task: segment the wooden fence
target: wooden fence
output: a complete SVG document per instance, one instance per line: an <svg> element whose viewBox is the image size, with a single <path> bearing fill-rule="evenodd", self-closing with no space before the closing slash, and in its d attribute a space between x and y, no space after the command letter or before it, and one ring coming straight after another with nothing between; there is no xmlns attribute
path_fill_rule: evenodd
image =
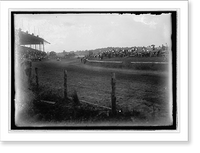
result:
<svg viewBox="0 0 200 153"><path fill-rule="evenodd" d="M118 64L122 64L125 62L121 61L106 61L92 60L87 60L89 59L85 60L90 63L107 63ZM168 62L130 62L130 64L168 64Z"/></svg>
<svg viewBox="0 0 200 153"><path fill-rule="evenodd" d="M106 61L92 60L87 60L89 59L85 60L88 62L95 63L108 63L121 64L124 62L120 61Z"/></svg>
<svg viewBox="0 0 200 153"><path fill-rule="evenodd" d="M99 107L103 109L109 110L113 116L116 115L117 110L116 109L116 80L115 73L112 73L111 78L111 103L112 107L111 108L109 107L104 106L96 104L89 102L83 101L85 100L80 100L80 102L95 106L95 107ZM68 85L67 80L67 70L64 70L64 82L63 86L64 90L64 99L67 103L68 97L69 99L67 92L67 88L68 90L67 85ZM35 80L37 91L39 88L39 81L38 72L38 68L35 68ZM43 100L40 101L46 103L51 104L55 104L55 102ZM77 93L74 94L77 95Z"/></svg>

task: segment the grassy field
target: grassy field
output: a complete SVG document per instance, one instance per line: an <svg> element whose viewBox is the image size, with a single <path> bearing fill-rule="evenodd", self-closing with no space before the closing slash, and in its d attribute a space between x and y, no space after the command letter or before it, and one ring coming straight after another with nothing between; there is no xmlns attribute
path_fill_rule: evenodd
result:
<svg viewBox="0 0 200 153"><path fill-rule="evenodd" d="M63 92L64 92L63 86L64 82L64 70L67 70L67 76L68 94L69 96L73 95L74 90L76 90L80 101L85 101L100 105L102 106L111 107L111 73L114 72L116 73L116 99L117 109L119 110L123 117L119 118L120 123L134 125L167 125L171 123L170 117L169 104L169 96L168 94L170 90L168 84L168 71L135 70L127 69L107 68L94 66L81 63L79 59L65 59L61 61L49 60L37 62L33 62L33 71L36 66L38 68L38 72L40 91L39 95L41 99L45 100L54 101L58 103L62 100L64 96ZM90 108L84 104L85 110L92 112L91 111L95 108ZM104 117L105 122L101 123L102 124L109 122L109 118ZM82 115L87 114L86 111L82 111ZM35 81L34 75L33 77L33 84ZM53 115L51 111L47 113Z"/></svg>

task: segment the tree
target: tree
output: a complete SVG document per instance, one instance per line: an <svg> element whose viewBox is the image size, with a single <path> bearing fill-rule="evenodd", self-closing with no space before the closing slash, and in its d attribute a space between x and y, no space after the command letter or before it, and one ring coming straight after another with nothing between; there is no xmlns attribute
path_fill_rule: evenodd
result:
<svg viewBox="0 0 200 153"><path fill-rule="evenodd" d="M63 56L66 56L67 54L67 53L64 49L63 51Z"/></svg>
<svg viewBox="0 0 200 153"><path fill-rule="evenodd" d="M56 52L52 51L49 53L49 57L55 58L57 56Z"/></svg>
<svg viewBox="0 0 200 153"><path fill-rule="evenodd" d="M92 56L93 54L93 52L91 51L89 51L89 56Z"/></svg>
<svg viewBox="0 0 200 153"><path fill-rule="evenodd" d="M151 45L153 50L155 50L155 45L153 44Z"/></svg>

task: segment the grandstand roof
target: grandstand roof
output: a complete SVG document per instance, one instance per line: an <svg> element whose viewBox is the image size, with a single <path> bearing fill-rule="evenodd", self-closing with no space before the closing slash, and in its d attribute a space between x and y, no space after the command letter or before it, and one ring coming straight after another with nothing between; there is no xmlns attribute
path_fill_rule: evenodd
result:
<svg viewBox="0 0 200 153"><path fill-rule="evenodd" d="M20 45L24 45L35 44L40 44L47 43L51 44L45 40L37 35L36 37L33 33L31 34L29 34L28 31L26 32L21 31L21 29L18 30L19 33Z"/></svg>

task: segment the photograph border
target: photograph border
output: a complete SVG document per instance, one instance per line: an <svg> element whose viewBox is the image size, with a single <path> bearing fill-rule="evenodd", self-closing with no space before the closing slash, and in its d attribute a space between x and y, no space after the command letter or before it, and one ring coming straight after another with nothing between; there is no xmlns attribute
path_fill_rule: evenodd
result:
<svg viewBox="0 0 200 153"><path fill-rule="evenodd" d="M177 44L176 46L177 38L177 11L166 11L168 10L162 11L86 11L81 11L83 10L75 11L49 11L51 10L45 11L37 11L37 9L30 11L11 11L11 38L10 36L11 42L11 95L11 130L176 130L178 122L177 121L177 90L176 92L177 86L176 79L177 73L176 74L177 65L176 60ZM172 95L172 116L173 120L171 125L139 126L94 126L96 125L90 126L56 126L38 126L40 127L34 126L25 126L19 127L21 126L16 126L15 121L15 92L16 86L15 88L14 71L15 51L15 27L14 25L15 15L24 14L36 14L38 15L49 14L47 15L56 14L89 14L138 14L136 15L143 14L159 15L163 13L170 13L171 15L171 21L172 33L171 37L172 45L172 72L171 76L172 80L172 87L169 91L173 90Z"/></svg>
<svg viewBox="0 0 200 153"><path fill-rule="evenodd" d="M11 1L0 1L0 28L1 32L0 39L0 51L1 76L0 111L0 144L11 144L63 144L92 143L131 144L164 144L162 143L171 144L186 144L191 141L191 1L186 0L172 1L123 1L75 1L71 2L63 1L57 2L59 1ZM178 125L177 130L163 130L151 131L127 130L129 131L121 130L110 131L86 130L51 130L11 130L10 119L10 91L11 93L10 84L10 44L10 21L10 9L18 10L22 8L24 10L30 10L34 8L49 9L53 8L55 9L64 10L63 7L72 10L72 8L110 8L115 9L119 8L128 9L132 8L143 9L156 8L156 10L174 10L178 10L177 19L177 59L177 117Z"/></svg>

